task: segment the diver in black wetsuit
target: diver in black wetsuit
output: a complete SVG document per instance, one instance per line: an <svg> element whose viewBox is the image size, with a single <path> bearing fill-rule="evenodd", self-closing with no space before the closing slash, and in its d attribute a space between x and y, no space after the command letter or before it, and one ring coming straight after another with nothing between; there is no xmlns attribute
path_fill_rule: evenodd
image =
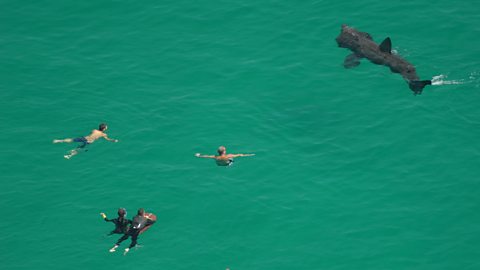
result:
<svg viewBox="0 0 480 270"><path fill-rule="evenodd" d="M118 211L118 218L112 219L108 219L106 215L104 213L100 213L106 222L113 222L115 225L115 229L108 234L108 235L117 234L124 234L128 231L129 225L133 222L125 217L127 213L125 208L119 208Z"/></svg>
<svg viewBox="0 0 480 270"><path fill-rule="evenodd" d="M125 249L124 254L124 255L127 254L132 247L136 246L139 233L146 227L151 226L151 225L156 222L152 220L145 217L145 213L143 208L139 208L137 214L133 219L132 221L132 225L129 229L128 232L124 234L110 250L110 252L115 252L118 247L121 243L122 242L127 239L131 236L131 243L129 247Z"/></svg>

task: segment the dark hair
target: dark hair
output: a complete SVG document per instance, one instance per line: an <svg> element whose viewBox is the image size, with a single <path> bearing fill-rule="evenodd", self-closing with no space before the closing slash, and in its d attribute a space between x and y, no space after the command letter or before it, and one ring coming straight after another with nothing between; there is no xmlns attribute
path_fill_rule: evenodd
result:
<svg viewBox="0 0 480 270"><path fill-rule="evenodd" d="M99 130L102 131L104 131L106 129L107 125L105 123L101 123L99 126Z"/></svg>
<svg viewBox="0 0 480 270"><path fill-rule="evenodd" d="M124 217L126 214L126 209L124 208L119 208L118 211L118 216L120 217Z"/></svg>
<svg viewBox="0 0 480 270"><path fill-rule="evenodd" d="M144 209L143 208L139 208L137 214L140 215L144 215Z"/></svg>

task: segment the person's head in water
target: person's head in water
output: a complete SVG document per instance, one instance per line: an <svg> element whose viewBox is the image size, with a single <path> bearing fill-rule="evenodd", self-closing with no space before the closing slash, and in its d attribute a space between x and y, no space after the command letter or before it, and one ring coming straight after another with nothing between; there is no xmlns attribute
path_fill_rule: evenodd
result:
<svg viewBox="0 0 480 270"><path fill-rule="evenodd" d="M99 131L103 131L102 132L106 130L107 130L107 125L105 123L101 123L99 126Z"/></svg>
<svg viewBox="0 0 480 270"><path fill-rule="evenodd" d="M124 208L119 208L117 214L118 212L118 216L121 217L125 217L126 215L126 209Z"/></svg>
<svg viewBox="0 0 480 270"><path fill-rule="evenodd" d="M137 214L141 216L143 216L145 212L143 208L142 208L138 209L138 210Z"/></svg>
<svg viewBox="0 0 480 270"><path fill-rule="evenodd" d="M220 156L225 154L226 152L226 148L224 146L220 146L217 151Z"/></svg>

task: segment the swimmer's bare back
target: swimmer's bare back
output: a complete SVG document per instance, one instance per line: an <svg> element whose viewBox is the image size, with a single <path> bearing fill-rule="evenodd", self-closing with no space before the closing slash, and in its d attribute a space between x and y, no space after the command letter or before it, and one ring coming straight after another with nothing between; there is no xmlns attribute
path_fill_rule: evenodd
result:
<svg viewBox="0 0 480 270"><path fill-rule="evenodd" d="M118 142L118 140L114 139L110 139L107 135L107 134L101 131L94 129L96 130L92 130L91 134L87 136L85 136L85 140L86 138L89 144L90 142L90 144L99 139L103 137L103 138L107 140L107 141Z"/></svg>

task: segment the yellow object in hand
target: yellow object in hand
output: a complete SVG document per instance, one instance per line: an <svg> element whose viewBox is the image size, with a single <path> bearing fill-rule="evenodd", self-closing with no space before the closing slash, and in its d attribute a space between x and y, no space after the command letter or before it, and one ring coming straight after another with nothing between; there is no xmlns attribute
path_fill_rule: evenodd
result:
<svg viewBox="0 0 480 270"><path fill-rule="evenodd" d="M105 219L107 217L104 213L100 213L100 215L103 216L101 217Z"/></svg>

